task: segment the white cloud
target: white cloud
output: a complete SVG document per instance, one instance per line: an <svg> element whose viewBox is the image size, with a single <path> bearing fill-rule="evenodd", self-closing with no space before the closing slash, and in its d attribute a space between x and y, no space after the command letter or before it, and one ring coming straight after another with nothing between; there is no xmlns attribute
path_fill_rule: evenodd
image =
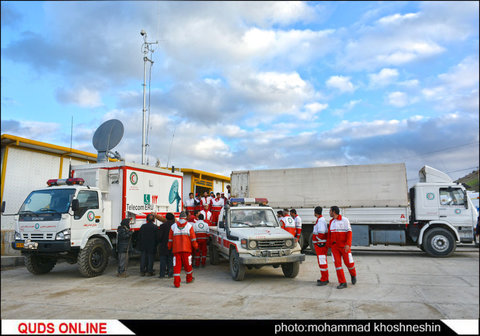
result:
<svg viewBox="0 0 480 336"><path fill-rule="evenodd" d="M408 103L408 96L405 92L395 91L397 92L392 92L388 94L388 103L393 106L398 107L403 107L407 105Z"/></svg>
<svg viewBox="0 0 480 336"><path fill-rule="evenodd" d="M399 74L397 69L387 68L383 68L379 73L375 74L371 74L369 75L370 81L370 85L374 87L381 87L389 85L397 79Z"/></svg>
<svg viewBox="0 0 480 336"><path fill-rule="evenodd" d="M347 92L351 92L355 91L355 89L354 85L350 82L350 77L344 76L331 76L326 82L326 86L329 88L339 89L338 90L343 93Z"/></svg>
<svg viewBox="0 0 480 336"><path fill-rule="evenodd" d="M80 107L93 108L98 107L103 105L100 96L100 92L97 90L91 89L84 87L75 87L77 88L69 89L59 88L56 94L57 100L62 103L73 104L79 105Z"/></svg>

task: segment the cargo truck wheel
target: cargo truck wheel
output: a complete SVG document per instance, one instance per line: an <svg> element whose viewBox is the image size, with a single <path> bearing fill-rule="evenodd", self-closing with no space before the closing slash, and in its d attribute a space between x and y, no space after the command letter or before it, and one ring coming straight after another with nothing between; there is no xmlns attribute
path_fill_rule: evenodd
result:
<svg viewBox="0 0 480 336"><path fill-rule="evenodd" d="M236 250L231 250L230 255L230 269L232 278L236 281L241 281L244 279L245 273L245 265L241 264L238 253Z"/></svg>
<svg viewBox="0 0 480 336"><path fill-rule="evenodd" d="M282 264L282 270L284 274L285 277L290 278L295 278L298 274L299 272L300 262L296 261L298 262L294 262L286 264Z"/></svg>
<svg viewBox="0 0 480 336"><path fill-rule="evenodd" d="M423 247L426 253L431 256L438 257L447 257L451 255L454 251L456 247L456 242L454 237L452 233L446 229L436 227L438 228L433 228L427 231L424 237Z"/></svg>
<svg viewBox="0 0 480 336"><path fill-rule="evenodd" d="M108 260L109 254L106 245L102 239L98 238L93 238L88 241L84 248L79 254L78 259L78 263L80 272L83 276L88 277L92 277L97 276L102 274L106 268L108 264Z"/></svg>
<svg viewBox="0 0 480 336"><path fill-rule="evenodd" d="M53 257L41 256L34 254L26 254L24 257L25 265L28 271L35 275L45 274L51 271L54 267L56 265L57 259Z"/></svg>
<svg viewBox="0 0 480 336"><path fill-rule="evenodd" d="M219 256L217 248L214 246L212 242L210 242L209 249L209 253L210 263L211 265L215 265L219 264Z"/></svg>

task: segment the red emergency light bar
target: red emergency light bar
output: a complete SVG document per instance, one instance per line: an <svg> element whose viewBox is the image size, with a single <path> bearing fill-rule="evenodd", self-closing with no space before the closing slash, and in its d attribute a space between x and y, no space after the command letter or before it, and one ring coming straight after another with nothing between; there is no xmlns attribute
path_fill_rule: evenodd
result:
<svg viewBox="0 0 480 336"><path fill-rule="evenodd" d="M50 186L69 185L83 185L85 181L84 180L83 178L71 178L67 179L51 179L47 181L47 185Z"/></svg>
<svg viewBox="0 0 480 336"><path fill-rule="evenodd" d="M268 199L266 198L232 198L231 197L230 202L232 205L245 204L245 205L250 204L257 204L264 205L268 204Z"/></svg>

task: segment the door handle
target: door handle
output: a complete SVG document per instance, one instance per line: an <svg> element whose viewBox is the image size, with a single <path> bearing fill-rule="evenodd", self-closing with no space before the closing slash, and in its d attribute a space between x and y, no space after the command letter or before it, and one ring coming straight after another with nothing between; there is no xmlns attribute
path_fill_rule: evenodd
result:
<svg viewBox="0 0 480 336"><path fill-rule="evenodd" d="M444 218L448 216L445 215L441 215L438 217Z"/></svg>

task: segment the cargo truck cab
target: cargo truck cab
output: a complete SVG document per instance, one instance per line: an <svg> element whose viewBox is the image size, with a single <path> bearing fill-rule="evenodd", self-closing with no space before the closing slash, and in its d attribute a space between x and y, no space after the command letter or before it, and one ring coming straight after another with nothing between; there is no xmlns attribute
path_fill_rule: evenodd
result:
<svg viewBox="0 0 480 336"><path fill-rule="evenodd" d="M113 247L103 226L103 209L100 189L94 187L84 186L84 180L80 178L71 178L69 179L57 179L48 181L48 188L32 191L21 206L16 221L15 239L12 243L12 248L20 250L25 257L25 263L28 270L34 274L43 274L52 270L58 259L63 259L72 264L78 262L80 271L84 276L94 276L103 273L108 263L108 259Z"/></svg>

